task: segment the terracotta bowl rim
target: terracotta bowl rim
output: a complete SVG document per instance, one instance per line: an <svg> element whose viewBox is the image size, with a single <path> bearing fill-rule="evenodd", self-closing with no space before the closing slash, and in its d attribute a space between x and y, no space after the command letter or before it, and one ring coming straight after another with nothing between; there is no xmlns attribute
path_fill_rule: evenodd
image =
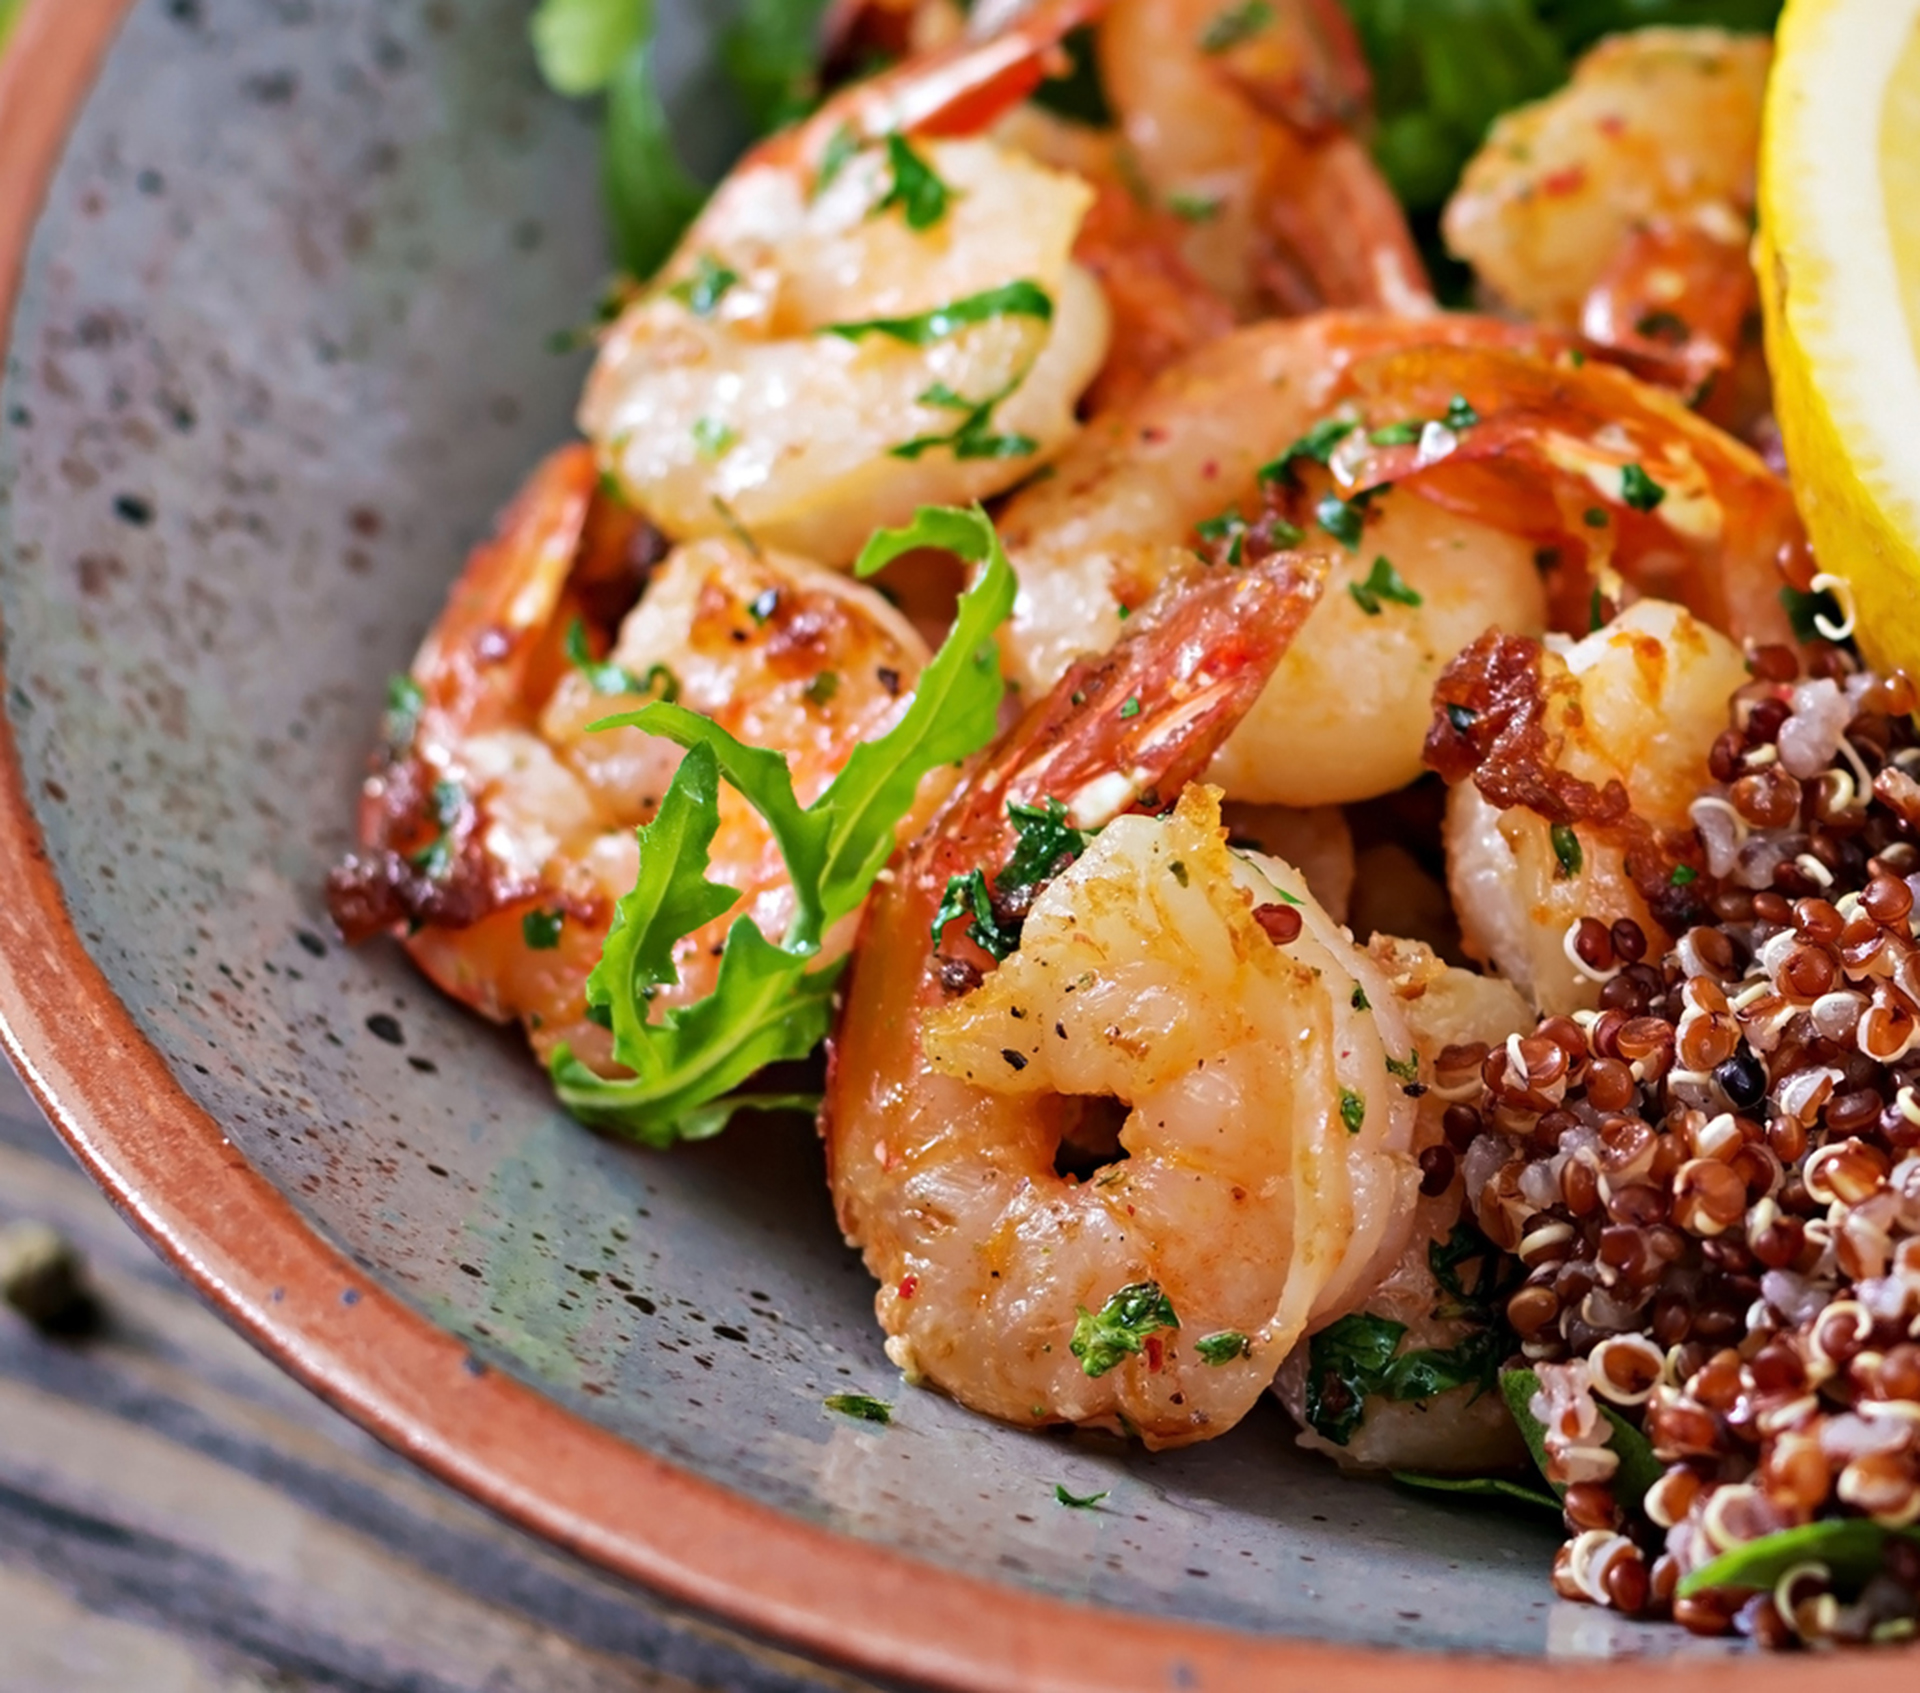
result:
<svg viewBox="0 0 1920 1693"><path fill-rule="evenodd" d="M1619 1690L1632 1675L1686 1675L1696 1693L1837 1693L1853 1670L1849 1661L1751 1658L1553 1663L1335 1646L1117 1613L988 1582L804 1523L667 1464L473 1359L459 1341L382 1289L312 1230L179 1085L87 952L71 921L27 797L9 723L0 717L0 1043L78 1160L161 1255L262 1352L386 1444L521 1527L673 1600L848 1668L974 1693L1129 1693L1303 1684L1331 1693L1449 1693L1468 1674L1487 1693L1521 1693L1549 1673L1573 1686ZM130 0L29 0L0 68L0 351L5 347L34 224L67 137Z"/></svg>

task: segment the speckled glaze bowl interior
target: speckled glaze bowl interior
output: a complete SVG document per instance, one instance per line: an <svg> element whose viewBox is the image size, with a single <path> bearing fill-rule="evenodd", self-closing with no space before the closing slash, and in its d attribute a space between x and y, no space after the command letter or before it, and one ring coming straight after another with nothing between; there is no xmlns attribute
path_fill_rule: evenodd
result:
<svg viewBox="0 0 1920 1693"><path fill-rule="evenodd" d="M882 1354L867 1275L833 1228L818 1148L803 1124L744 1121L719 1142L662 1156L594 1137L563 1116L521 1045L436 996L391 945L338 946L320 898L325 869L343 848L385 677L403 666L464 554L542 451L566 436L584 358L550 351L553 335L589 318L605 265L590 120L541 91L526 46L522 0L40 0L18 43L0 135L18 263L38 158L58 159L17 281L0 409L0 614L12 759L1 823L3 1014L15 1056L90 1165L191 1276L265 1347L383 1434L509 1514L682 1598L867 1668L963 1686L1217 1687L1293 1673L1327 1686L1436 1687L1460 1672L1425 1654L1473 1652L1488 1685L1525 1684L1524 1660L1594 1660L1568 1672L1623 1686L1619 1653L1681 1658L1695 1683L1768 1684L1712 1648L1550 1600L1551 1525L1346 1480L1299 1452L1277 1411L1195 1450L1152 1457L1105 1440L1016 1433L900 1382ZM705 69L715 7L667 4L663 71L701 163L725 147ZM842 1389L896 1401L893 1427L856 1424L821 1407ZM60 102L87 82L86 31L110 46L76 119ZM1060 1510L1054 1485L1110 1496L1098 1511Z"/></svg>

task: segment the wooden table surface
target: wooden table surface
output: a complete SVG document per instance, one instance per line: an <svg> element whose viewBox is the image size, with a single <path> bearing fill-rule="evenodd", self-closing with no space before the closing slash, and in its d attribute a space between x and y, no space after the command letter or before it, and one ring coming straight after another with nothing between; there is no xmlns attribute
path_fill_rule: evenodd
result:
<svg viewBox="0 0 1920 1693"><path fill-rule="evenodd" d="M525 1536L414 1470L285 1377L203 1307L114 1212L74 1164L0 1059L0 1222L31 1217L61 1230L85 1253L100 1315L90 1334L51 1340L0 1306L0 1693L639 1693L689 1693L693 1688L769 1693L871 1693L871 1687L681 1614Z"/></svg>

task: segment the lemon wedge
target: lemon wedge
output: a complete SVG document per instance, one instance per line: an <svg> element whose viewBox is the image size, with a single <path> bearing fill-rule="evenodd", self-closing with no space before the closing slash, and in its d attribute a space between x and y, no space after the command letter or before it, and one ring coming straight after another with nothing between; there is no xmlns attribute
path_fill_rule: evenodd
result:
<svg viewBox="0 0 1920 1693"><path fill-rule="evenodd" d="M1789 0L1781 21L1762 140L1758 265L1778 414L1794 484L1822 571L1841 580L1865 655L1882 670L1901 667L1920 680L1920 0Z"/></svg>

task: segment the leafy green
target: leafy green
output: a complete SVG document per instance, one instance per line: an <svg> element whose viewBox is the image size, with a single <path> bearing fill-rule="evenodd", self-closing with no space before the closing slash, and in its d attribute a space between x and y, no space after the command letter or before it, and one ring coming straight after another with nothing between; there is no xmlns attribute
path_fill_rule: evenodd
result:
<svg viewBox="0 0 1920 1693"><path fill-rule="evenodd" d="M799 119L813 109L821 94L818 70L826 0L746 0L738 18L722 33L720 59L755 130L765 133Z"/></svg>
<svg viewBox="0 0 1920 1693"><path fill-rule="evenodd" d="M1422 595L1407 584L1389 559L1383 555L1376 557L1368 577L1364 582L1349 582L1347 591L1366 616L1376 617L1381 614L1383 601L1417 608L1424 603Z"/></svg>
<svg viewBox="0 0 1920 1693"><path fill-rule="evenodd" d="M1500 1256L1480 1230L1461 1222L1444 1241L1430 1242L1427 1259L1437 1287L1448 1300L1434 1315L1475 1325L1452 1346L1400 1352L1406 1325L1362 1312L1343 1318L1309 1339L1305 1414L1310 1425L1336 1444L1346 1444L1362 1422L1366 1398L1379 1397L1396 1402L1421 1402L1458 1387L1474 1386L1477 1396L1500 1382L1499 1368L1514 1344L1500 1310L1509 1288L1499 1274ZM1468 1264L1479 1264L1470 1286L1464 1273Z"/></svg>
<svg viewBox="0 0 1920 1693"><path fill-rule="evenodd" d="M1339 1114L1348 1134L1358 1134L1364 1125L1366 1109L1364 1097L1355 1091L1342 1087L1339 1094Z"/></svg>
<svg viewBox="0 0 1920 1693"><path fill-rule="evenodd" d="M563 910L539 909L525 913L522 919L522 931L524 943L531 950L543 951L557 949L563 931L565 914Z"/></svg>
<svg viewBox="0 0 1920 1693"><path fill-rule="evenodd" d="M1550 1511L1557 1517L1561 1511L1560 1501L1551 1494L1503 1477L1481 1476L1446 1476L1397 1471L1393 1471L1390 1478L1398 1484L1422 1490L1516 1502Z"/></svg>
<svg viewBox="0 0 1920 1693"><path fill-rule="evenodd" d="M1067 822L1067 810L1063 803L1050 796L1037 805L1010 801L1008 810L1019 839L1007 865L994 879L1001 891L1034 886L1058 872L1063 860L1072 861L1084 851L1090 835Z"/></svg>
<svg viewBox="0 0 1920 1693"><path fill-rule="evenodd" d="M1806 1563L1823 1564L1830 1572L1833 1588L1844 1595L1856 1595L1881 1568L1885 1549L1896 1538L1920 1545L1920 1528L1889 1528L1867 1518L1820 1521L1782 1530L1738 1546L1682 1578L1677 1591L1679 1598L1718 1588L1770 1590L1789 1570Z"/></svg>
<svg viewBox="0 0 1920 1693"><path fill-rule="evenodd" d="M693 275L674 285L669 291L670 295L688 307L697 317L709 317L740 279L737 273L706 252L696 257Z"/></svg>
<svg viewBox="0 0 1920 1693"><path fill-rule="evenodd" d="M1092 1509L1110 1496L1107 1490L1084 1496L1075 1495L1061 1484L1056 1484L1054 1489L1056 1501L1063 1506L1078 1509Z"/></svg>
<svg viewBox="0 0 1920 1693"><path fill-rule="evenodd" d="M1277 14L1269 0L1239 0L1214 16L1203 29L1198 39L1201 50L1208 54L1221 54L1250 39L1272 24Z"/></svg>
<svg viewBox="0 0 1920 1693"><path fill-rule="evenodd" d="M729 1100L731 1091L768 1063L806 1056L826 1033L839 966L811 968L826 930L858 907L894 848L894 834L928 772L968 757L992 738L1003 690L993 636L1012 608L1015 577L989 521L980 509L923 508L908 527L877 533L855 567L864 576L918 546L939 547L983 568L958 605L952 633L924 671L907 712L888 734L857 747L840 773L810 807L799 806L783 756L743 744L706 717L665 701L600 721L594 728L633 727L673 740L687 751L654 819L639 830L640 864L633 891L620 900L600 959L587 984L588 1005L613 1035L613 1056L632 1076L605 1080L561 1047L550 1070L559 1097L577 1116L656 1146L717 1133L736 1106L784 1110L792 1101ZM722 776L758 811L780 850L795 897L788 933L776 946L744 915L729 928L712 993L650 1022L650 1001L678 977L673 955L677 941L731 910L739 891L706 878Z"/></svg>
<svg viewBox="0 0 1920 1693"><path fill-rule="evenodd" d="M1584 865L1584 852L1576 831L1570 823L1559 822L1551 825L1550 839L1557 863L1556 879L1566 879L1580 874Z"/></svg>
<svg viewBox="0 0 1920 1693"><path fill-rule="evenodd" d="M1315 519L1323 530L1349 550L1357 550L1361 541L1369 496L1363 493L1350 500L1344 500L1335 494L1329 493L1321 498L1315 509Z"/></svg>
<svg viewBox="0 0 1920 1693"><path fill-rule="evenodd" d="M706 461L717 460L731 450L739 441L739 433L724 421L709 417L701 417L695 421L691 431L696 451L700 458Z"/></svg>
<svg viewBox="0 0 1920 1693"><path fill-rule="evenodd" d="M1252 1346L1248 1336L1238 1331L1227 1330L1204 1336L1195 1343L1195 1351L1204 1362L1211 1366L1223 1366L1251 1354Z"/></svg>
<svg viewBox="0 0 1920 1693"><path fill-rule="evenodd" d="M1096 128L1110 127L1115 120L1102 83L1095 54L1093 27L1083 25L1068 33L1061 45L1069 66L1067 74L1044 81L1031 97L1034 103L1062 117Z"/></svg>
<svg viewBox="0 0 1920 1693"><path fill-rule="evenodd" d="M824 1408L857 1419L888 1426L892 1420L892 1408L886 1401L856 1393L841 1393L828 1396L822 1402Z"/></svg>
<svg viewBox="0 0 1920 1693"><path fill-rule="evenodd" d="M653 23L651 0L541 0L528 25L541 75L556 92L576 98L602 92L610 86L634 50L644 45L651 35Z"/></svg>
<svg viewBox="0 0 1920 1693"><path fill-rule="evenodd" d="M1415 213L1436 210L1450 194L1461 169L1499 113L1555 90L1565 79L1575 56L1604 34L1656 23L1713 24L1735 29L1771 30L1780 10L1780 0L1343 0L1363 43L1374 77L1378 117L1374 153L1395 190Z"/></svg>
<svg viewBox="0 0 1920 1693"><path fill-rule="evenodd" d="M425 696L420 686L410 675L399 673L390 677L387 685L383 732L384 741L396 755L405 753L414 743L425 704Z"/></svg>
<svg viewBox="0 0 1920 1693"><path fill-rule="evenodd" d="M648 278L666 260L706 199L706 191L686 169L673 143L670 123L659 95L653 71L653 46L648 38L630 51L606 89L602 165L603 193L614 253L620 267L635 277Z"/></svg>
<svg viewBox="0 0 1920 1693"><path fill-rule="evenodd" d="M908 228L918 233L936 226L946 214L953 192L905 137L897 133L889 133L885 140L892 179L890 188L874 209L877 216L898 207Z"/></svg>
<svg viewBox="0 0 1920 1693"><path fill-rule="evenodd" d="M1179 1329L1179 1321L1168 1298L1156 1282L1148 1281L1126 1285L1113 1294L1096 1314L1080 1307L1070 1346L1071 1355L1081 1360L1083 1372L1094 1379L1116 1367L1127 1356L1142 1353L1148 1336L1163 1329Z"/></svg>
<svg viewBox="0 0 1920 1693"><path fill-rule="evenodd" d="M1834 627L1841 627L1841 609L1837 599L1830 591L1804 592L1785 585L1780 591L1780 597L1796 639L1805 644L1821 638L1818 620L1823 617Z"/></svg>
<svg viewBox="0 0 1920 1693"><path fill-rule="evenodd" d="M920 436L890 449L891 456L914 461L930 450L948 446L959 460L993 460L1030 456L1038 451L1039 443L1024 434L994 434L990 429L992 410L1018 388L1026 375L1024 371L1013 382L980 402L971 401L943 383L935 383L919 396L920 403L965 413L956 428L948 433Z"/></svg>
<svg viewBox="0 0 1920 1693"><path fill-rule="evenodd" d="M643 678L612 661L593 659L588 643L584 623L576 617L569 626L565 640L565 651L570 663L595 693L603 695L647 694L669 702L677 698L679 687L678 677L664 664L651 665Z"/></svg>
<svg viewBox="0 0 1920 1693"><path fill-rule="evenodd" d="M820 332L855 341L876 334L916 347L927 347L950 337L963 328L1005 316L1026 316L1050 323L1054 312L1051 297L1032 280L1022 280L953 301L911 317L859 321L825 326Z"/></svg>
<svg viewBox="0 0 1920 1693"><path fill-rule="evenodd" d="M1598 1407L1611 1428L1607 1444L1620 1460L1611 1484L1615 1501L1626 1511L1638 1513L1648 1490L1659 1480L1666 1468L1654 1454L1645 1436L1609 1405L1602 1404ZM1566 1490L1548 1475L1545 1430L1530 1411L1530 1401L1541 1390L1537 1374L1528 1368L1503 1371L1499 1377L1499 1389L1540 1473L1558 1495Z"/></svg>
<svg viewBox="0 0 1920 1693"><path fill-rule="evenodd" d="M1277 457L1260 468L1257 478L1264 484L1295 480L1293 467L1303 460L1327 466L1335 449L1357 426L1350 418L1330 417L1315 425Z"/></svg>
<svg viewBox="0 0 1920 1693"><path fill-rule="evenodd" d="M1666 496L1666 489L1654 481L1639 463L1630 463L1622 469L1622 497L1631 508L1644 513L1650 513L1662 503Z"/></svg>
<svg viewBox="0 0 1920 1693"><path fill-rule="evenodd" d="M966 932L969 939L996 960L1003 960L1019 948L1020 930L1001 923L993 907L984 871L976 868L966 873L950 877L941 902L932 920L931 931L936 947L949 923L963 917L970 918Z"/></svg>

